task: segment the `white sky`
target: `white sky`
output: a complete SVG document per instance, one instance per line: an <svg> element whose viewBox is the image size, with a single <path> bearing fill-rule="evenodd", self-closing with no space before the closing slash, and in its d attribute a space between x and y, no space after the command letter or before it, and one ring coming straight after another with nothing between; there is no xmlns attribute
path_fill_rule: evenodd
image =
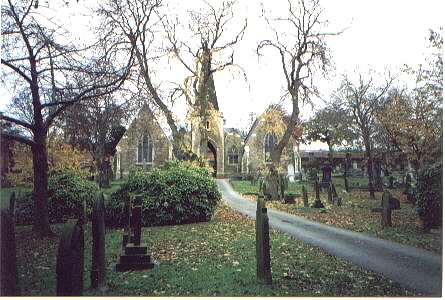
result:
<svg viewBox="0 0 445 300"><path fill-rule="evenodd" d="M331 79L317 78L318 85L323 94L323 99L328 100L331 92L339 86L338 77L343 74L352 74L358 68L365 71L369 69L380 71L388 68L396 72L405 64L413 66L423 62L427 52L429 28L436 30L443 26L445 0L433 0L412 1L404 0L376 0L370 1L348 0L320 0L324 10L323 19L329 20L330 24L326 31L333 32L349 28L339 36L329 37L328 45L331 50L332 61L337 68L330 73ZM278 53L266 50L263 57L259 59L255 52L257 43L268 37L261 15L261 8L258 1L241 1L235 14L238 21L248 17L248 26L243 40L235 49L235 62L243 67L247 75L247 83L239 72L225 71L215 75L215 81L220 109L226 120L226 127L245 128L249 119L249 113L261 114L271 102L277 102L283 94L284 78L282 74ZM172 10L184 13L191 6L199 5L200 0L164 0L164 3L175 2L171 4ZM72 17L63 19L73 24L77 34L84 36L83 25L89 24L91 19ZM86 6L86 1L69 1L69 11ZM172 78L171 68L160 66L165 73L160 72L163 81ZM0 87L1 102L0 109L4 109L9 93ZM307 107L302 109L301 118L308 119L312 113L311 107ZM273 0L273 4L277 10L287 4L287 0ZM317 100L316 109L324 104ZM52 0L51 6L62 1ZM264 0L266 6L270 5L272 1ZM178 110L178 117L184 113ZM177 75L181 70L174 70Z"/></svg>

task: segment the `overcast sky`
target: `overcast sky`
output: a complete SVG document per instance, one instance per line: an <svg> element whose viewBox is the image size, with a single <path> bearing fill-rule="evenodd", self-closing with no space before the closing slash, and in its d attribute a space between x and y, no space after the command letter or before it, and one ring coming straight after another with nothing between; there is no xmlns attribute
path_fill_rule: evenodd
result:
<svg viewBox="0 0 445 300"><path fill-rule="evenodd" d="M320 0L324 11L322 17L330 22L327 31L334 32L347 28L342 34L328 39L328 45L331 50L332 60L336 67L330 74L331 78L327 81L320 77L316 79L324 100L328 100L331 93L339 84L338 77L343 74L351 74L358 68L365 71L370 69L382 72L386 67L396 72L405 64L413 66L423 62L427 52L429 28L436 30L443 26L444 0L434 0L411 1L403 0L376 0L370 1L348 0ZM261 17L260 1L252 1L242 0L235 13L236 19L240 22L247 17L248 25L243 41L235 48L235 62L245 70L247 77L247 83L239 72L225 71L214 76L220 109L224 115L227 127L245 128L249 120L249 113L261 114L270 103L277 102L284 93L283 86L284 81L278 53L271 51L264 52L264 56L259 59L255 52L257 43L268 38L264 21ZM192 6L199 5L200 0L164 0L165 3L173 2L171 10L183 14ZM77 34L82 35L83 25L90 22L88 18L77 19L72 16L68 19L73 24ZM264 3L267 8L273 3L274 9L278 11L287 5L287 0L265 1ZM75 11L77 7L87 6L85 1L70 1L68 11ZM1 91L1 109L3 109L9 95L6 90ZM312 113L312 109L307 107L302 109L301 118L308 119ZM315 99L317 109L324 103ZM166 68L165 77L172 72ZM57 1L50 1L50 5L54 7L52 3L61 3ZM220 1L208 1L212 3ZM182 110L178 110L179 116Z"/></svg>

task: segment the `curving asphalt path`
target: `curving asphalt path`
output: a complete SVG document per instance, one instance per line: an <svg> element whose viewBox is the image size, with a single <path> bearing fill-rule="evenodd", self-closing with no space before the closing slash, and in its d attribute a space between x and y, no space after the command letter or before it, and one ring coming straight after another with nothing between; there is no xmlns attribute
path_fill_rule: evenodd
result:
<svg viewBox="0 0 445 300"><path fill-rule="evenodd" d="M271 226L284 232L297 239L321 248L331 254L345 259L366 269L374 271L398 283L407 288L413 289L425 296L441 297L442 293L442 256L437 254L421 249L386 240L376 238L363 234L342 229L311 221L272 209L268 209L269 222ZM256 213L256 203L245 199L232 189L227 180L217 178L217 183L223 199L228 205L243 214L255 219Z"/></svg>

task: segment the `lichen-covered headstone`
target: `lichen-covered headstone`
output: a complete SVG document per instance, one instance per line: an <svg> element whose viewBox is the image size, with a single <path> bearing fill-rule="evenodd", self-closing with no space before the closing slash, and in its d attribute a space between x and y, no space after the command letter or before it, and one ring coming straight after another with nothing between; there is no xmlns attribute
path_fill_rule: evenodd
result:
<svg viewBox="0 0 445 300"><path fill-rule="evenodd" d="M105 213L104 204L104 196L102 192L99 192L96 197L96 201L93 208L92 217L92 257L91 280L91 287L96 288L104 283L106 275L105 260L105 222L104 217Z"/></svg>
<svg viewBox="0 0 445 300"><path fill-rule="evenodd" d="M82 220L70 220L66 223L61 236L57 255L56 270L57 283L56 292L58 296L81 296L83 293L83 280L84 258L84 234Z"/></svg>
<svg viewBox="0 0 445 300"><path fill-rule="evenodd" d="M0 252L1 258L0 273L1 283L0 296L17 296L19 292L17 284L17 268L16 251L14 222L12 216L6 210L2 209L1 212L1 218L0 222L1 232L1 247Z"/></svg>

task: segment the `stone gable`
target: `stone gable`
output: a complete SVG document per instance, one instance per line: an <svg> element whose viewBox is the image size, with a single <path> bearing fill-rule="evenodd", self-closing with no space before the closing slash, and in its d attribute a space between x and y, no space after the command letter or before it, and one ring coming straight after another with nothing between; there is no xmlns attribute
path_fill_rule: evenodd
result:
<svg viewBox="0 0 445 300"><path fill-rule="evenodd" d="M268 121L265 117L266 111L255 121L244 143L244 152L242 164L242 173L255 173L260 168L267 166L266 156L266 136L269 134L275 134L278 141L282 136L286 128L285 123L281 120L275 122L272 127L267 124ZM289 144L285 147L281 156L280 167L282 172L287 172L288 167L289 165L294 166L294 157L293 150L295 142L290 138Z"/></svg>
<svg viewBox="0 0 445 300"><path fill-rule="evenodd" d="M115 156L116 164L116 178L127 177L130 169L135 168L146 168L149 170L172 158L172 146L170 142L151 111L146 104L139 112L136 118L131 124L117 146L117 152ZM144 144L144 135L147 136L146 142ZM142 148L141 143L144 145Z"/></svg>

